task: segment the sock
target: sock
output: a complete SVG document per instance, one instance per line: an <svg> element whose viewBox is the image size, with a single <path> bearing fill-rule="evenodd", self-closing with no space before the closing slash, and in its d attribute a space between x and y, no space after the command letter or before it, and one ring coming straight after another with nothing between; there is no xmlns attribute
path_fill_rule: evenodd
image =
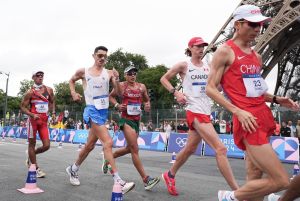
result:
<svg viewBox="0 0 300 201"><path fill-rule="evenodd" d="M79 165L78 167L75 163L71 166L71 170L75 172L77 172L79 169Z"/></svg>
<svg viewBox="0 0 300 201"><path fill-rule="evenodd" d="M173 179L175 178L175 175L172 175L169 169L168 174L168 176Z"/></svg>
<svg viewBox="0 0 300 201"><path fill-rule="evenodd" d="M125 183L126 182L122 180L118 173L119 172L114 172L113 175L114 183L118 183L117 182L121 184L121 185Z"/></svg>

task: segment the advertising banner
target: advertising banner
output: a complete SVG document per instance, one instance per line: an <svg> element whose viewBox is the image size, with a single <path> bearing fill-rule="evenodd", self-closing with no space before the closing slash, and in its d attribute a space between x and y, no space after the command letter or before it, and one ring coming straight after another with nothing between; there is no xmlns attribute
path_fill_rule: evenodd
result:
<svg viewBox="0 0 300 201"><path fill-rule="evenodd" d="M168 149L166 150L170 153L174 152L176 153L180 152L180 150L184 148L186 144L188 135L184 133L183 134L171 133L170 136L168 144ZM202 155L202 142L200 142L195 153L193 154L198 155Z"/></svg>

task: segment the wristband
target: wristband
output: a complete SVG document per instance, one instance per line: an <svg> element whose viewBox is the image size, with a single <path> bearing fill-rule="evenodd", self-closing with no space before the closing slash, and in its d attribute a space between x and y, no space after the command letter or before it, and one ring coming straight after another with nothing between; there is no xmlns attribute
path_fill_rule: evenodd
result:
<svg viewBox="0 0 300 201"><path fill-rule="evenodd" d="M119 104L120 103L116 103L114 106L115 109L117 109L117 108Z"/></svg>
<svg viewBox="0 0 300 201"><path fill-rule="evenodd" d="M277 96L273 96L273 100L272 98L273 102L273 103L278 104L280 103L277 101Z"/></svg>

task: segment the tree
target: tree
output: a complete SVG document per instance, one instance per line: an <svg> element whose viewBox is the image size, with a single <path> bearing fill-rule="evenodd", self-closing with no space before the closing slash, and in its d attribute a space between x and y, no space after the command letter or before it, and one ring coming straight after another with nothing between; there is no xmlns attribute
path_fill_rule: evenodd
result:
<svg viewBox="0 0 300 201"><path fill-rule="evenodd" d="M154 101L152 103L152 108L161 108L159 109L171 108L176 103L174 100L174 96L167 91L161 84L160 82L160 78L166 73L168 69L163 65L157 65L157 66L149 68L146 69L138 72L137 81L145 84L148 90L153 90ZM177 86L179 82L179 79L175 78L174 77L171 81L171 82L173 86Z"/></svg>
<svg viewBox="0 0 300 201"><path fill-rule="evenodd" d="M72 97L70 91L69 84L66 80L65 82L54 84L55 98L56 106L58 111L62 111L66 109L67 109L70 111L77 110L81 110L81 109L84 104L84 100L83 89L80 83L75 83L75 89L77 93L81 94L83 99L82 100L81 102L74 102L72 99Z"/></svg>
<svg viewBox="0 0 300 201"><path fill-rule="evenodd" d="M122 79L124 78L124 74L123 73L126 67L131 66L133 66L140 70L143 70L149 68L145 56L138 54L123 52L121 48L116 51L112 53L108 56L108 60L106 66L108 69L112 69L114 67L120 74L120 78Z"/></svg>
<svg viewBox="0 0 300 201"><path fill-rule="evenodd" d="M29 80L25 79L20 82L21 87L20 85L20 90L17 95L19 98L23 97L26 92L33 86L34 82L33 80Z"/></svg>

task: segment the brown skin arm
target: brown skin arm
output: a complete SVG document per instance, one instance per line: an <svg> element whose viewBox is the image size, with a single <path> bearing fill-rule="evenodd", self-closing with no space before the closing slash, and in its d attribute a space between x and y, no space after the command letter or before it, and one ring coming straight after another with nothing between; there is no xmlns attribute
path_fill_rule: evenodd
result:
<svg viewBox="0 0 300 201"><path fill-rule="evenodd" d="M141 84L142 91L142 95L144 106L145 111L148 112L150 111L151 107L150 100L147 90L146 86L143 84Z"/></svg>
<svg viewBox="0 0 300 201"><path fill-rule="evenodd" d="M49 93L49 109L51 113L52 111L52 114L55 114L55 98L54 93L52 88L48 87L47 88L47 89Z"/></svg>
<svg viewBox="0 0 300 201"><path fill-rule="evenodd" d="M115 106L117 102L116 97L120 96L119 95L119 94L123 94L124 84L124 82L120 82L122 83L119 83L119 87L120 93L116 93L118 92L113 88L109 96L109 100L112 105ZM118 104L118 106L114 109L117 109L119 111L125 111L126 109L126 105L124 104Z"/></svg>
<svg viewBox="0 0 300 201"><path fill-rule="evenodd" d="M31 89L29 90L25 93L21 102L20 107L21 111L26 114L30 117L34 119L38 119L39 117L39 115L32 113L29 111L30 100L33 94L33 92Z"/></svg>

